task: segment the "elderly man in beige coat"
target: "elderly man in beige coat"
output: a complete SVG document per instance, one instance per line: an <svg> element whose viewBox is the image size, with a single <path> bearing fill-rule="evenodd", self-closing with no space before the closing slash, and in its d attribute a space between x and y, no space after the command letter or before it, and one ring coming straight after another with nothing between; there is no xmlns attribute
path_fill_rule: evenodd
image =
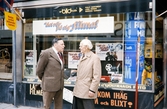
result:
<svg viewBox="0 0 167 109"><path fill-rule="evenodd" d="M65 45L63 40L58 38L54 38L52 42L53 46L50 48L43 51L42 52L40 55L37 66L36 73L40 80L42 80L42 84L43 96L44 109L50 109L50 105L51 105L53 98L54 100L54 109L62 109L63 99L63 95L64 77L63 60L61 60L61 57L57 54L59 53L63 53Z"/></svg>
<svg viewBox="0 0 167 109"><path fill-rule="evenodd" d="M80 50L84 57L80 59L80 61L78 65L77 72L77 76L76 83L74 87L73 93L74 97L73 100L73 104L72 108L75 109L94 109L94 100L97 96L98 89L100 81L101 75L101 65L100 58L90 50L94 47L93 46L90 40L86 39L83 39L80 43Z"/></svg>

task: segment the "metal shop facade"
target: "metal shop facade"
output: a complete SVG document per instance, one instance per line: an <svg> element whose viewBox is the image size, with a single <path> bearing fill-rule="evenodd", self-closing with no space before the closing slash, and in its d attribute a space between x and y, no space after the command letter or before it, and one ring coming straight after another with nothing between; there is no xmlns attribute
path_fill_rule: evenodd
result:
<svg viewBox="0 0 167 109"><path fill-rule="evenodd" d="M65 44L64 59L65 57L65 82L63 100L63 109L70 109L72 104L72 91L75 84L77 65L80 57L79 46L79 42L86 37L92 41L93 45L93 51L100 57L102 69L102 74L101 81L99 85L98 98L94 100L96 109L158 109L167 108L166 99L166 54L167 19L166 8L163 4L163 0L159 1L151 0L91 0L87 1L83 0L55 0L57 1L49 0L33 0L29 1L25 0L14 0L13 8L17 11L18 16L17 25L17 29L14 31L8 30L5 24L4 14L1 10L0 17L0 102L12 103L16 106L20 105L36 107L43 107L42 96L42 90L36 90L35 86L41 82L36 75L35 71L40 52L45 49L51 47L51 42L54 37L60 37L64 40Z"/></svg>

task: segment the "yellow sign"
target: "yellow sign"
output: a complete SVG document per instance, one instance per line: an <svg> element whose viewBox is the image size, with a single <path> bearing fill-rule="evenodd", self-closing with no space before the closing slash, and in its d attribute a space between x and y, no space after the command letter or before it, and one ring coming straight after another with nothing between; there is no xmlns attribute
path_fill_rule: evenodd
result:
<svg viewBox="0 0 167 109"><path fill-rule="evenodd" d="M7 27L11 30L16 30L17 25L16 22L16 15L8 12L5 12L5 22Z"/></svg>

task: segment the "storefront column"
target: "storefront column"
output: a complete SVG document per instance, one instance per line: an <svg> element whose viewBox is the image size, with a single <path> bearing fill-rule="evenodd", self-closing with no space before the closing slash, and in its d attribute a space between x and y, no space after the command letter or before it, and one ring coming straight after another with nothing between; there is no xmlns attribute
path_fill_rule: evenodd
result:
<svg viewBox="0 0 167 109"><path fill-rule="evenodd" d="M22 82L23 73L22 72L23 64L23 60L22 56L23 52L23 48L22 43L25 43L21 41L23 41L23 36L24 38L22 31L23 30L22 25L22 21L20 20L18 21L17 22L16 37L16 64L17 62L16 67L17 71L16 69L16 74L17 82Z"/></svg>
<svg viewBox="0 0 167 109"><path fill-rule="evenodd" d="M164 30L163 29L164 33L164 39L163 37L164 41L164 67L163 65L164 69L164 73L163 71L164 79L163 77L164 81L164 85L165 83L164 88L165 86L164 93L164 97L165 95L164 100L164 108L162 109L167 109L167 73L166 75L167 71L167 14L166 17L164 19L164 24L163 22L164 28L163 26Z"/></svg>
<svg viewBox="0 0 167 109"><path fill-rule="evenodd" d="M155 29L156 25L155 27L156 13L156 0L152 0L153 7L152 8L152 43L153 41L152 46L152 71L153 73L152 80L155 80L154 79L155 65ZM155 86L154 83L155 85L154 81L153 81L152 82L152 88L154 91L155 88Z"/></svg>

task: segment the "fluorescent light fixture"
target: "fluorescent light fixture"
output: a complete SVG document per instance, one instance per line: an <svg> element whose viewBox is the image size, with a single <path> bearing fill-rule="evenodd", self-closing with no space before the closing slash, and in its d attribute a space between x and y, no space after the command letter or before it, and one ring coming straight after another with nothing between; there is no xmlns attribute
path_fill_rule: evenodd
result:
<svg viewBox="0 0 167 109"><path fill-rule="evenodd" d="M101 3L110 2L117 2L130 1L128 0L40 0L36 1L22 2L15 3L14 2L13 7L18 7L23 9L35 7L47 7L62 6L68 6L72 5L85 4Z"/></svg>

